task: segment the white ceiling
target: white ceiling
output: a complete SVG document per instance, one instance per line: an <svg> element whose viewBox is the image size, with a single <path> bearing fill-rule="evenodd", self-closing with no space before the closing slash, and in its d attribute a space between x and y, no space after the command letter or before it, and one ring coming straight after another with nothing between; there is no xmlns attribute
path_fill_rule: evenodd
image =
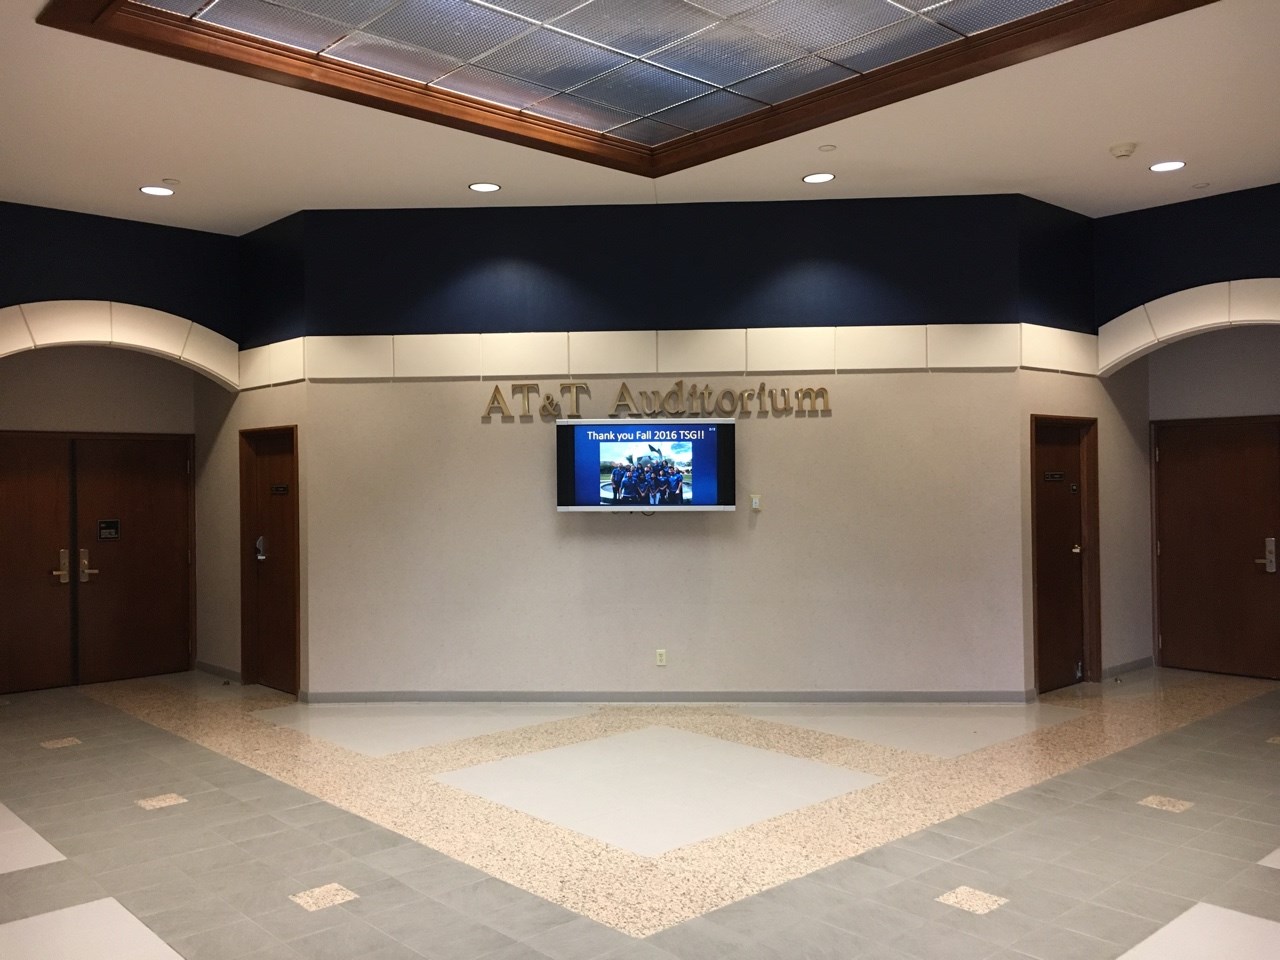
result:
<svg viewBox="0 0 1280 960"><path fill-rule="evenodd" d="M301 209L664 203L1004 193L1021 193L1095 217L1280 182L1280 0L1226 0L704 165L653 180L38 26L33 21L45 0L1 0L0 10L0 199L16 202L239 235ZM182 181L174 198L147 198L137 188L166 177ZM1113 160L1107 148L1118 140L1140 143L1133 159ZM1148 165L1169 158L1186 160L1185 170L1158 176ZM799 177L821 169L837 174L832 183L807 187ZM466 187L479 179L503 184L500 194L478 195Z"/></svg>

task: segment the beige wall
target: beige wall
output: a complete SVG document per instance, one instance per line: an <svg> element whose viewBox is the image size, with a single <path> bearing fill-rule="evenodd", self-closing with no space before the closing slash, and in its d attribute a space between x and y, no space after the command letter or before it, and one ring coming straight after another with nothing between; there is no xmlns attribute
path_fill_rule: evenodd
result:
<svg viewBox="0 0 1280 960"><path fill-rule="evenodd" d="M193 384L198 375L167 360L127 350L98 347L52 347L15 354L0 360L0 429L13 430L192 434L194 429Z"/></svg>
<svg viewBox="0 0 1280 960"><path fill-rule="evenodd" d="M1150 415L1153 420L1264 415L1280 414L1280 325L1233 327L1207 332L1162 347L1147 357L1150 373Z"/></svg>

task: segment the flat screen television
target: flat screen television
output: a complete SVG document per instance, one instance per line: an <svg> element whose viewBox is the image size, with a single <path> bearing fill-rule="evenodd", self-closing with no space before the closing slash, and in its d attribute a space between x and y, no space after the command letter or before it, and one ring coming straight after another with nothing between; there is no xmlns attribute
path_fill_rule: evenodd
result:
<svg viewBox="0 0 1280 960"><path fill-rule="evenodd" d="M603 420L557 420L557 509L561 511L723 511L735 509L735 420L726 419L635 420L611 419Z"/></svg>

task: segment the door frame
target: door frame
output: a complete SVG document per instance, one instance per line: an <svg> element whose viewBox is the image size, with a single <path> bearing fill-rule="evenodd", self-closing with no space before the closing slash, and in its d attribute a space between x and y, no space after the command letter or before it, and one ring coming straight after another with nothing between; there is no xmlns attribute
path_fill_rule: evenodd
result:
<svg viewBox="0 0 1280 960"><path fill-rule="evenodd" d="M139 433L70 431L40 431L4 430L0 432L12 436L64 440L69 443L79 440L137 440L182 438L186 444L187 474L187 504L186 519L189 556L188 561L188 670L197 660L197 560L198 554L197 543L194 462L194 434L148 432ZM73 576L71 640L73 685L80 685L79 671L78 586ZM74 518L76 506L76 460L72 446L69 467L71 474L71 501L68 506ZM79 544L77 525L73 521L71 525L69 549L73 558L78 555Z"/></svg>
<svg viewBox="0 0 1280 960"><path fill-rule="evenodd" d="M1233 424L1251 424L1280 423L1280 415L1257 415L1253 416L1184 418L1151 421L1149 425L1149 461L1151 465L1150 498L1150 523L1151 533L1150 556L1152 579L1151 604L1153 630L1152 643L1153 663L1160 667L1163 658L1160 610L1159 555L1160 530L1159 525L1159 465L1158 452L1159 428L1163 426L1194 426L1209 423L1226 425Z"/></svg>
<svg viewBox="0 0 1280 960"><path fill-rule="evenodd" d="M251 480L249 469L252 454L251 437L287 433L290 437L292 448L290 483L293 491L299 491L299 463L298 426L294 424L239 430L239 523L241 638L241 683L247 685L259 682L258 662L254 655L257 639L245 599L253 589L253 566L247 561L253 538L244 499ZM295 574L294 606L292 618L294 639L294 691L301 691L301 635L300 496L294 498L294 535L288 549Z"/></svg>
<svg viewBox="0 0 1280 960"><path fill-rule="evenodd" d="M1082 560L1081 583L1083 610L1083 662L1082 681L1100 682L1102 678L1101 653L1100 566L1099 548L1100 542L1098 458L1098 420L1094 418L1033 414L1030 418L1031 509L1032 547L1032 599L1033 655L1035 688L1038 693L1041 686L1039 656L1040 627L1037 608L1038 586L1037 476L1039 476L1036 436L1037 425L1044 424L1079 427L1081 431L1081 502Z"/></svg>

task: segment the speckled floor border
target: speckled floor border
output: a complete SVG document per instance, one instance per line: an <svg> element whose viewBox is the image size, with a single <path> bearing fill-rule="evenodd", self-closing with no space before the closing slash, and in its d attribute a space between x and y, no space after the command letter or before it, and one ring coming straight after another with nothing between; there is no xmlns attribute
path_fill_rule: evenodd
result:
<svg viewBox="0 0 1280 960"><path fill-rule="evenodd" d="M198 686L157 679L126 681L81 688L89 696L420 842L496 877L630 935L641 938L915 832L1276 688L1268 681L1198 675L1117 697L1104 685L1075 688L1042 698L1042 702L1081 708L1082 716L949 760L742 715L734 705L602 705L588 714L382 757L368 757L253 716L251 712L293 701L281 695L208 696ZM431 780L442 772L651 726L661 725L883 776L872 786L651 858L637 855Z"/></svg>

